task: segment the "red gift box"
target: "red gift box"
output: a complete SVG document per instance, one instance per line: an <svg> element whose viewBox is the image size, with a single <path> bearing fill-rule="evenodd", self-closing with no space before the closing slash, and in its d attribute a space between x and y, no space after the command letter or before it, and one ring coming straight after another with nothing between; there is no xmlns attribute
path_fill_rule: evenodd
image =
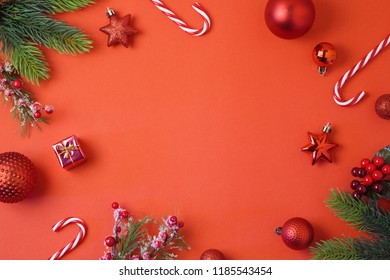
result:
<svg viewBox="0 0 390 280"><path fill-rule="evenodd" d="M57 143L52 146L58 158L62 168L68 170L78 165L86 160L86 157L82 149L76 136L73 135Z"/></svg>

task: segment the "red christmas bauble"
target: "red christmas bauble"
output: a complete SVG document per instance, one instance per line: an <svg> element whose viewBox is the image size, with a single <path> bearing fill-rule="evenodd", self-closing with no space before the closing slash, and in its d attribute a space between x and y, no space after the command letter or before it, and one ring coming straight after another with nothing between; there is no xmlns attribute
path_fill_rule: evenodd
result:
<svg viewBox="0 0 390 280"><path fill-rule="evenodd" d="M296 250L301 250L309 247L313 240L314 236L314 230L311 224L306 219L298 217L288 219L283 226L276 229L275 232L280 235L284 243L290 248Z"/></svg>
<svg viewBox="0 0 390 280"><path fill-rule="evenodd" d="M390 94L385 94L379 97L378 98L375 104L375 110L379 117L383 118L384 119L390 119Z"/></svg>
<svg viewBox="0 0 390 280"><path fill-rule="evenodd" d="M268 27L273 34L284 39L295 39L302 36L308 32L312 26L315 18L315 8L312 0L269 0L265 9L265 20Z"/></svg>
<svg viewBox="0 0 390 280"><path fill-rule="evenodd" d="M200 260L225 260L225 258L224 254L220 251L216 249L209 249L205 251L201 254Z"/></svg>
<svg viewBox="0 0 390 280"><path fill-rule="evenodd" d="M25 156L19 153L15 152L8 152L0 154L0 202L9 203L13 203L21 201L31 193L35 187L36 183L36 170L32 162Z"/></svg>
<svg viewBox="0 0 390 280"><path fill-rule="evenodd" d="M331 44L327 42L322 42L315 46L312 53L312 57L314 62L319 66L323 67L327 67L334 63L336 60L336 48Z"/></svg>

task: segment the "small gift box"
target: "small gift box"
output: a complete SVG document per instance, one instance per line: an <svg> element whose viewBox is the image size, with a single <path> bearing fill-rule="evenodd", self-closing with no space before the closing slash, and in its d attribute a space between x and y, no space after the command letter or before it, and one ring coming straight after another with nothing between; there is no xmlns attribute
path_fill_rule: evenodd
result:
<svg viewBox="0 0 390 280"><path fill-rule="evenodd" d="M52 146L58 158L62 168L68 170L76 166L85 161L86 157L82 150L78 140L76 136L71 136Z"/></svg>

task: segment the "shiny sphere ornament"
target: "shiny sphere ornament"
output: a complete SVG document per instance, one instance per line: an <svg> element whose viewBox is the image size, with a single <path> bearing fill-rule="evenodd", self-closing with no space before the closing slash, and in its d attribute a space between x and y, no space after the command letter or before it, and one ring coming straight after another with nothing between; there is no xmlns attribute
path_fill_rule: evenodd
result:
<svg viewBox="0 0 390 280"><path fill-rule="evenodd" d="M384 94L377 98L375 105L375 110L378 116L384 119L389 120L390 118L390 94Z"/></svg>
<svg viewBox="0 0 390 280"><path fill-rule="evenodd" d="M205 251L201 254L200 260L225 260L225 258L224 254L220 251L216 249L209 249Z"/></svg>
<svg viewBox="0 0 390 280"><path fill-rule="evenodd" d="M25 156L19 153L15 152L0 153L0 202L7 203L13 203L18 202L22 200L28 196L34 189L36 185L36 170L32 162Z"/></svg>
<svg viewBox="0 0 390 280"><path fill-rule="evenodd" d="M265 9L265 20L268 27L273 34L283 39L295 39L300 37L307 33L312 27L315 17L315 8L312 0L269 0Z"/></svg>
<svg viewBox="0 0 390 280"><path fill-rule="evenodd" d="M336 55L336 48L331 44L326 42L322 42L315 46L313 50L312 55L313 60L318 66L318 71L321 76L324 76L326 72L328 66L332 65L336 60L337 56Z"/></svg>
<svg viewBox="0 0 390 280"><path fill-rule="evenodd" d="M275 231L276 234L280 235L285 245L292 249L297 250L301 250L309 247L313 240L314 236L314 230L310 222L303 218L299 217L294 217L285 222L284 227L278 227Z"/></svg>

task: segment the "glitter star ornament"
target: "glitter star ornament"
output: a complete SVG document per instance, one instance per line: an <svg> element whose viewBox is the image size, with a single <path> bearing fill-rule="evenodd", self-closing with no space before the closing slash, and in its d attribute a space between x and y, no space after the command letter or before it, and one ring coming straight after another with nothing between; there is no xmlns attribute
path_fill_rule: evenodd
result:
<svg viewBox="0 0 390 280"><path fill-rule="evenodd" d="M316 135L310 132L308 132L309 140L310 138L310 143L301 148L301 151L309 152L312 153L312 165L316 164L318 160L322 158L328 160L326 161L332 162L332 159L329 151L339 145L336 145L338 144L328 142L328 137L331 131L331 125L332 124L328 123L324 126L323 131L320 135Z"/></svg>
<svg viewBox="0 0 390 280"><path fill-rule="evenodd" d="M114 45L121 44L127 48L129 44L129 37L133 36L138 31L130 26L130 21L131 15L129 14L123 17L119 18L116 14L114 10L107 8L107 16L111 22L109 24L100 28L99 30L108 35L107 46L110 47Z"/></svg>

